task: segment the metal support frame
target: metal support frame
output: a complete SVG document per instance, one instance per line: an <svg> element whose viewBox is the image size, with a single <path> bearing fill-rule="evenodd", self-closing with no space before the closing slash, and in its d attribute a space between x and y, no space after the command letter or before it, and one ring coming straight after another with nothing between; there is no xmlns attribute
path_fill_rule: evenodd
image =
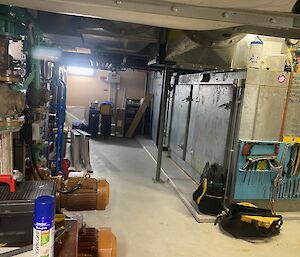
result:
<svg viewBox="0 0 300 257"><path fill-rule="evenodd" d="M227 167L227 172L224 202L224 206L228 206L231 202L234 183L234 177L238 155L239 145L239 135L242 106L243 97L244 95L245 79L240 79L236 81L235 86L236 86L233 97L232 110L230 121L230 124L227 145L227 152L225 156L226 163L224 166L226 170Z"/></svg>
<svg viewBox="0 0 300 257"><path fill-rule="evenodd" d="M161 175L162 153L163 151L163 146L164 132L165 124L166 108L167 104L168 92L170 84L170 70L167 66L164 70L163 80L162 93L160 109L160 117L159 130L158 145L157 162L156 171L155 182L162 182L160 177Z"/></svg>

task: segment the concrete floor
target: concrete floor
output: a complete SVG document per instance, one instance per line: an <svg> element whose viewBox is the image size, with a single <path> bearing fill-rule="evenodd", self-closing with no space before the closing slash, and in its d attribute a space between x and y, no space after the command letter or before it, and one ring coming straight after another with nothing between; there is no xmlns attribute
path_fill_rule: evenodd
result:
<svg viewBox="0 0 300 257"><path fill-rule="evenodd" d="M253 244L246 241L236 239L224 234L212 224L198 224L174 192L169 184L155 184L151 181L155 173L155 164L151 158L135 140L112 138L107 140L97 141L91 141L91 159L95 177L99 178L104 177L111 183L111 196L110 205L106 211L91 211L83 212L87 225L99 227L112 227L118 241L118 257L194 257L203 256L207 257L230 256L280 257L285 256L293 257L300 256L300 221L286 221L283 226L282 233L266 242Z"/></svg>
<svg viewBox="0 0 300 257"><path fill-rule="evenodd" d="M105 177L111 184L111 194L110 205L106 211L89 211L81 212L87 225L95 227L112 227L117 237L118 257L223 257L253 257L285 257L300 257L300 221L288 221L284 223L282 233L266 242L256 244L236 239L222 233L217 226L211 224L197 223L168 183L155 185L152 181L155 171L155 163L142 147L135 140L112 138L107 140L97 141L91 141L91 159L95 177L100 178ZM26 257L32 256L32 252L20 256Z"/></svg>

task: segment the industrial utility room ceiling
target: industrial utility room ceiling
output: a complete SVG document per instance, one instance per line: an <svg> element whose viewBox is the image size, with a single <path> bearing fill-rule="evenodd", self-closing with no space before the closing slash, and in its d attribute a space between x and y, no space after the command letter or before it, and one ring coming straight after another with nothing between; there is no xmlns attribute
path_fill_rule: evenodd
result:
<svg viewBox="0 0 300 257"><path fill-rule="evenodd" d="M160 40L161 29L150 26L91 18L51 13L39 11L37 12L34 11L39 25L44 33L45 38L50 42L59 47L64 51L63 59L65 64L72 63L75 57L81 61L83 65L88 65L91 59L94 66L100 68L106 68L111 63L124 68L128 67L137 68L146 68L149 60L158 54ZM53 21L49 24L49 20ZM101 60L101 63L97 62Z"/></svg>
<svg viewBox="0 0 300 257"><path fill-rule="evenodd" d="M233 52L238 42L247 34L270 35L283 38L296 38L300 37L299 23L292 13L299 13L299 5L296 0L284 1L227 1L201 1L195 0L175 1L155 1L155 3L147 1L125 1L121 0L111 1L76 1L50 0L42 1L38 0L30 1L0 1L2 3L27 8L36 18L46 38L64 51L63 58L66 65L73 62L75 57L84 66L89 65L91 60L94 67L105 69L109 68L125 69L129 67L136 69L149 69L148 63L155 58L170 61L181 68L196 69L231 69Z"/></svg>
<svg viewBox="0 0 300 257"><path fill-rule="evenodd" d="M54 257L230 257L299 257L300 199L300 0L4 0L0 1L0 256L39 257L43 256Z"/></svg>
<svg viewBox="0 0 300 257"><path fill-rule="evenodd" d="M232 20L225 17L220 17L216 20L214 16L209 13L207 9L200 9L208 7L217 8L221 11L225 9L229 10L234 9L258 11L279 12L291 12L297 0L280 1L282 0L262 0L245 1L231 0L185 0L181 1L177 0L167 1L162 0L156 1L141 0L137 1L119 0L106 0L98 1L90 0L86 1L68 0L48 0L44 1L40 0L26 1L14 0L6 1L2 0L0 3L13 5L28 8L52 12L79 15L128 22L143 24L168 28L172 28L190 30L208 30L234 26L238 23L232 23ZM247 22L255 22L255 20L250 20Z"/></svg>

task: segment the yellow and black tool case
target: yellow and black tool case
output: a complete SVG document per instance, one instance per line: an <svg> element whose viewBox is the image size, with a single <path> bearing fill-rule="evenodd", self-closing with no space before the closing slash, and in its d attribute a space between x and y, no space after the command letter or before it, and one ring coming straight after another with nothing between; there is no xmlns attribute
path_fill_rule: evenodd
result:
<svg viewBox="0 0 300 257"><path fill-rule="evenodd" d="M205 214L216 215L222 212L223 208L223 203L225 188L225 184L226 178L224 169L219 164L215 163L211 165L207 162L205 166L204 170L201 176L199 186L193 194L193 199L195 203L198 207L199 211Z"/></svg>
<svg viewBox="0 0 300 257"><path fill-rule="evenodd" d="M220 225L223 230L238 238L264 238L273 236L280 233L280 230L283 223L281 215L276 215L272 214L271 210L259 208L252 204L245 202L247 203L234 203L229 206L228 210L223 213L223 214L218 216L217 221Z"/></svg>

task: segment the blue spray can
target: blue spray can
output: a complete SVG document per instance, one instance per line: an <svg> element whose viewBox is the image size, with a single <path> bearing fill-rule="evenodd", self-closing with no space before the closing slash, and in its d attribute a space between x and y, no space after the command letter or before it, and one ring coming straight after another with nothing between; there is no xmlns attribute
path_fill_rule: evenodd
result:
<svg viewBox="0 0 300 257"><path fill-rule="evenodd" d="M39 196L35 201L34 223L33 234L33 245L34 257L54 257L54 245L55 227L55 223L54 219L55 215L55 198L52 196Z"/></svg>

